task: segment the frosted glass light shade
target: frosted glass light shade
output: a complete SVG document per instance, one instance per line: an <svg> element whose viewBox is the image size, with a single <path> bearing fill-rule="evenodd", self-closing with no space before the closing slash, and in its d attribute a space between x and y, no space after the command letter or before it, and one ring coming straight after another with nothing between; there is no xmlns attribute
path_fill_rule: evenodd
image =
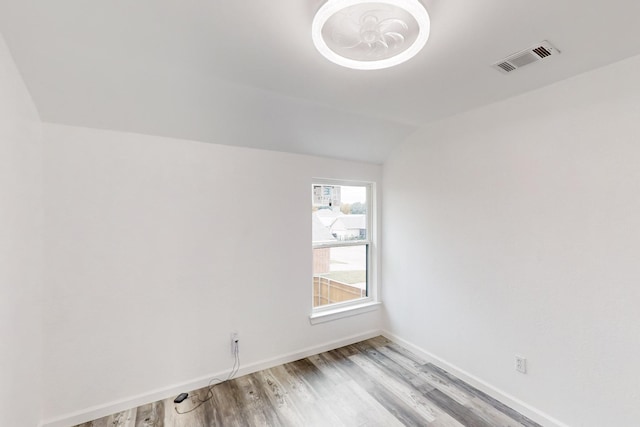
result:
<svg viewBox="0 0 640 427"><path fill-rule="evenodd" d="M404 62L416 55L424 46L429 36L430 24L429 16L423 5L417 0L328 0L318 11L314 18L312 28L312 37L315 45L319 52L332 62L350 68L368 70L387 68Z"/></svg>

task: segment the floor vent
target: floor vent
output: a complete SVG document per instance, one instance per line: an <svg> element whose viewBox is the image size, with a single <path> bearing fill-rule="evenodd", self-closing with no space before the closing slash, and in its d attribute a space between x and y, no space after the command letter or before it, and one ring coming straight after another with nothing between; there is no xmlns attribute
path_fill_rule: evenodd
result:
<svg viewBox="0 0 640 427"><path fill-rule="evenodd" d="M544 41L529 48L511 55L491 65L496 69L505 74L510 73L524 66L548 57L560 54L560 51L553 46L548 41Z"/></svg>

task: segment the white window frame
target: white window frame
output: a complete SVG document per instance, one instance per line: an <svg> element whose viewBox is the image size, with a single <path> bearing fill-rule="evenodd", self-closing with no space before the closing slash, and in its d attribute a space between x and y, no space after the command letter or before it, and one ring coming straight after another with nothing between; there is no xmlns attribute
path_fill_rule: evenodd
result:
<svg viewBox="0 0 640 427"><path fill-rule="evenodd" d="M376 182L343 180L320 178L313 178L310 189L315 185L354 186L366 187L367 199L367 240L336 242L316 244L311 240L311 255L313 260L313 250L317 248L330 247L360 246L367 245L367 296L362 298L313 308L313 283L310 287L311 307L310 323L316 324L343 318L379 309L380 303L378 299L378 263L377 230L378 221L377 212ZM313 279L313 267L309 278Z"/></svg>

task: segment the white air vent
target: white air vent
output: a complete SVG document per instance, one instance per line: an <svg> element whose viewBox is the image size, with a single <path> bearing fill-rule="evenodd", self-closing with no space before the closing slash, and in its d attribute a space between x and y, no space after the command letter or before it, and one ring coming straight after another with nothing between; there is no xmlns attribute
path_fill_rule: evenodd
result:
<svg viewBox="0 0 640 427"><path fill-rule="evenodd" d="M560 54L560 51L553 46L546 40L527 49L511 55L506 58L495 63L492 66L496 69L505 74L510 73L522 67L550 56L554 56Z"/></svg>

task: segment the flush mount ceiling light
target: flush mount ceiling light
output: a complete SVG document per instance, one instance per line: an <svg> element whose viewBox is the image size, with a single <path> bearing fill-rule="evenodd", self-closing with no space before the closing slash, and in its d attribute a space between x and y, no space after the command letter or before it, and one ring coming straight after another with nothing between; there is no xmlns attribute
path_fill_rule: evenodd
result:
<svg viewBox="0 0 640 427"><path fill-rule="evenodd" d="M404 62L416 55L425 44L429 36L430 24L429 16L423 5L417 0L328 0L318 11L313 19L312 30L313 42L321 54L334 63L354 69L369 70L387 68Z"/></svg>

